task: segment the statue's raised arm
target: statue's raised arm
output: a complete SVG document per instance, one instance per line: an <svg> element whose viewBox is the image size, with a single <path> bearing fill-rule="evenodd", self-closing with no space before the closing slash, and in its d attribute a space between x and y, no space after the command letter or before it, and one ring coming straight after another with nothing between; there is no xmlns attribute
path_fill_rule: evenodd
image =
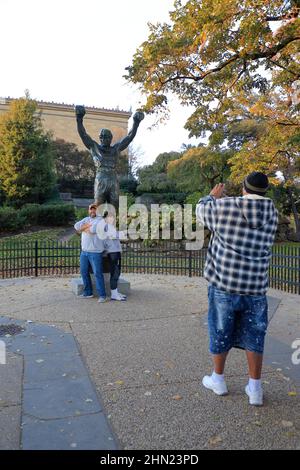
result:
<svg viewBox="0 0 300 470"><path fill-rule="evenodd" d="M126 149L133 140L136 135L138 127L139 127L140 123L144 118L144 113L140 111L139 111L134 114L133 119L134 123L132 128L126 137L120 141L118 143L119 150L122 151Z"/></svg>
<svg viewBox="0 0 300 470"><path fill-rule="evenodd" d="M82 141L86 148L90 150L90 149L94 147L95 143L95 142L87 133L83 125L83 119L86 113L85 107L77 105L78 106L75 106L76 119L77 123L77 129Z"/></svg>

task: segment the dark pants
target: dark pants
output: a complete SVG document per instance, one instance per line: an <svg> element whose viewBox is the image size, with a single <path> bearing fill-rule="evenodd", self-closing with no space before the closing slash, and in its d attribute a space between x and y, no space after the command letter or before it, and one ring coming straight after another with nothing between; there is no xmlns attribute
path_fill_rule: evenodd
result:
<svg viewBox="0 0 300 470"><path fill-rule="evenodd" d="M113 290L117 289L118 281L120 276L121 270L121 254L120 252L117 252L113 253L108 253L107 255L109 259L110 265L110 286L111 290Z"/></svg>

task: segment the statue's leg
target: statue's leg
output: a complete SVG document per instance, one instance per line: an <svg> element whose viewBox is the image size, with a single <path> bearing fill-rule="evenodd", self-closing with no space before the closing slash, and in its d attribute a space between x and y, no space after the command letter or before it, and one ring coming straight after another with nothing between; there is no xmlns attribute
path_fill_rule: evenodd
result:
<svg viewBox="0 0 300 470"><path fill-rule="evenodd" d="M101 206L107 202L107 198L106 193L107 190L105 182L102 178L98 176L98 177L95 178L94 191L94 199L97 206Z"/></svg>
<svg viewBox="0 0 300 470"><path fill-rule="evenodd" d="M116 213L118 212L119 204L119 183L116 179L111 186L109 195L110 203L111 204L113 205L116 211Z"/></svg>

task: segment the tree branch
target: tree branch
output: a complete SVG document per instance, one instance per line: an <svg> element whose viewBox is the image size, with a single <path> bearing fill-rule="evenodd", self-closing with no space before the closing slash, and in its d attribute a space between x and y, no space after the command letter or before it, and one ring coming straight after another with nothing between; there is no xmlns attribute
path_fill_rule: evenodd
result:
<svg viewBox="0 0 300 470"><path fill-rule="evenodd" d="M284 122L276 121L276 124L284 126L289 126L300 127L300 123L296 123L290 122L291 123L287 122Z"/></svg>
<svg viewBox="0 0 300 470"><path fill-rule="evenodd" d="M290 70L286 67L271 59L269 59L269 62L273 63L275 65L280 68L281 68L286 71L294 75L298 78L300 77L300 74L296 73L295 72Z"/></svg>
<svg viewBox="0 0 300 470"><path fill-rule="evenodd" d="M205 72L199 76L192 76L180 75L179 72L174 76L162 82L163 86L173 81L178 80L192 80L196 82L201 81L208 76L212 74L220 71L226 67L230 64L236 61L241 58L245 61L251 61L266 58L271 58L276 55L279 51L283 49L292 42L300 40L300 36L298 37L289 37L280 43L275 46L266 49L265 51L249 53L242 56L240 53L235 54L230 58L225 61L219 65Z"/></svg>

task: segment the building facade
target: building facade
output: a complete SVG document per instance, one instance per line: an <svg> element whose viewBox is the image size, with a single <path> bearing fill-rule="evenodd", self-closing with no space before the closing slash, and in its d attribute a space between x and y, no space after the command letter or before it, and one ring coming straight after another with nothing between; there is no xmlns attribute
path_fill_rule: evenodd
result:
<svg viewBox="0 0 300 470"><path fill-rule="evenodd" d="M37 101L38 110L41 114L42 121L45 129L53 133L54 138L61 139L76 144L80 150L85 149L79 136L77 130L74 106L62 103L58 103ZM84 118L84 125L88 134L95 140L99 142L99 129L106 128L110 129L113 135L113 143L127 135L128 131L128 121L131 115L131 112L110 109L106 109L90 107L86 107L86 114ZM0 114L7 111L12 98L0 98Z"/></svg>

